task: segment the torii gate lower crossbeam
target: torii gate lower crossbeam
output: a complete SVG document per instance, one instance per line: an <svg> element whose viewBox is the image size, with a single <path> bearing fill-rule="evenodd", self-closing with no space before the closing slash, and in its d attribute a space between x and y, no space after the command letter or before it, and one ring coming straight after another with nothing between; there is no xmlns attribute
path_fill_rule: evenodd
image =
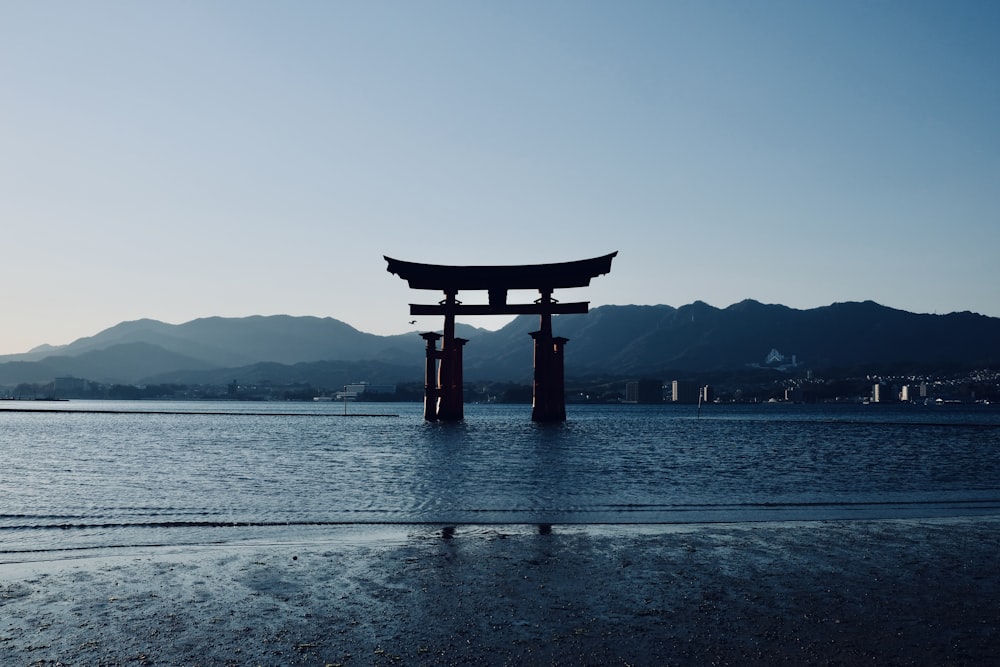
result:
<svg viewBox="0 0 1000 667"><path fill-rule="evenodd" d="M424 419L454 421L464 419L462 349L467 340L455 337L455 320L458 315L513 314L536 314L540 316L540 329L531 333L534 343L534 372L532 420L542 422L565 421L564 372L563 351L568 339L552 335L552 314L588 313L588 302L560 303L551 297L555 288L586 287L592 278L609 272L615 253L582 261L553 264L501 266L449 266L412 263L386 257L388 271L407 280L411 288L441 290L446 297L436 305L410 304L410 315L444 315L443 334L432 332L421 334L426 343ZM507 304L507 292L513 289L537 289L540 297L532 304ZM489 295L489 304L463 304L456 298L459 290L487 290ZM437 348L437 341L442 340L442 348Z"/></svg>

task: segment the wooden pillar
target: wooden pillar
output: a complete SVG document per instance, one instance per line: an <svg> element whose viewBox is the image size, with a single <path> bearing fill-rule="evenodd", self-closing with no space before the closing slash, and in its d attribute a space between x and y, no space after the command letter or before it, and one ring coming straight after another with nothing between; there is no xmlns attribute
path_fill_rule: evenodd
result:
<svg viewBox="0 0 1000 667"><path fill-rule="evenodd" d="M439 357L440 365L438 371L438 390L437 420L458 421L464 418L462 376L462 346L467 341L455 337L455 321L457 309L460 305L456 291L445 291L445 300L440 303L445 308L445 317L442 346Z"/></svg>
<svg viewBox="0 0 1000 667"><path fill-rule="evenodd" d="M425 378L424 411L424 419L428 421L434 421L438 419L438 399L440 393L438 387L438 362L440 354L437 348L437 342L442 336L435 332L428 332L420 335L426 342Z"/></svg>
<svg viewBox="0 0 1000 667"><path fill-rule="evenodd" d="M542 330L529 333L534 340L534 367L532 405L532 421L550 421L548 384L549 372L549 338L545 336Z"/></svg>
<svg viewBox="0 0 1000 667"><path fill-rule="evenodd" d="M462 338L452 337L450 348L445 348L441 350L442 361L439 380L440 394L438 406L438 419L448 421L459 421L464 419L464 389L463 366L463 347L468 341Z"/></svg>
<svg viewBox="0 0 1000 667"><path fill-rule="evenodd" d="M565 421L564 368L562 349L567 339L552 337L551 313L545 307L555 302L551 299L552 289L540 289L541 297L535 302L543 305L543 309L540 318L540 330L530 334L534 340L534 370L532 420L538 422Z"/></svg>
<svg viewBox="0 0 1000 667"><path fill-rule="evenodd" d="M538 422L547 422L566 421L563 348L568 339L560 337L546 336L543 331L537 331L530 334L534 340L534 371L532 420Z"/></svg>

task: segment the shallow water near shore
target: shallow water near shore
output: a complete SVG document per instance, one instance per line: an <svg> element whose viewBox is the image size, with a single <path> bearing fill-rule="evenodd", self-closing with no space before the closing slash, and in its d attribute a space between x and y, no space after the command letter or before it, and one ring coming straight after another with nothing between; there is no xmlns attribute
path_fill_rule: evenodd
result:
<svg viewBox="0 0 1000 667"><path fill-rule="evenodd" d="M0 562L24 560L45 552L151 545L200 545L317 538L341 525L396 524L654 524L959 516L1000 513L1000 411L995 406L833 405L676 406L570 405L566 424L532 424L529 406L468 405L462 424L424 423L419 404L349 404L345 418L343 404L72 401L50 405L18 402L0 411Z"/></svg>

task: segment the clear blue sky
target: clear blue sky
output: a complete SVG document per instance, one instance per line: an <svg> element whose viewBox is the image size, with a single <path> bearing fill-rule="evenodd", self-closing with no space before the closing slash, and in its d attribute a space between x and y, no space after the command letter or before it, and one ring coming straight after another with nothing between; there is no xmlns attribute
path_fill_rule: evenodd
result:
<svg viewBox="0 0 1000 667"><path fill-rule="evenodd" d="M804 309L865 298L915 312L973 311L1000 317L1000 3L990 1L482 2L0 1L0 353L22 352L41 343L64 344L120 322L147 317L175 323L210 315L279 314L331 316L381 335L438 327L431 317L411 328L407 303L437 301L439 294L413 291L386 271L382 255L429 263L508 264L574 260L620 250L611 274L563 300L682 305L699 299L721 308L747 298ZM505 320L481 320L472 323L497 327Z"/></svg>

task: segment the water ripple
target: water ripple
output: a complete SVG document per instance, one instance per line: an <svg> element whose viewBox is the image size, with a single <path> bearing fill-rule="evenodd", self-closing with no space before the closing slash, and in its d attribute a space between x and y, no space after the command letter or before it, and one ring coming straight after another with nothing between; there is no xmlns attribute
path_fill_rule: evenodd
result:
<svg viewBox="0 0 1000 667"><path fill-rule="evenodd" d="M299 413L308 407L310 416L328 416L340 406L281 406L230 413L232 404L205 406L187 413L183 404L143 411L140 404L120 404L95 413L76 409L53 413L0 414L0 492L5 500L0 518L0 552L126 544L230 541L269 531L363 523L637 523L913 516L996 513L1000 504L1000 410L896 408L878 412L860 406L704 409L700 419L692 410L667 406L573 406L567 424L531 424L527 406L467 406L467 420L459 424L425 424L416 405L391 406L399 418L306 419Z"/></svg>

